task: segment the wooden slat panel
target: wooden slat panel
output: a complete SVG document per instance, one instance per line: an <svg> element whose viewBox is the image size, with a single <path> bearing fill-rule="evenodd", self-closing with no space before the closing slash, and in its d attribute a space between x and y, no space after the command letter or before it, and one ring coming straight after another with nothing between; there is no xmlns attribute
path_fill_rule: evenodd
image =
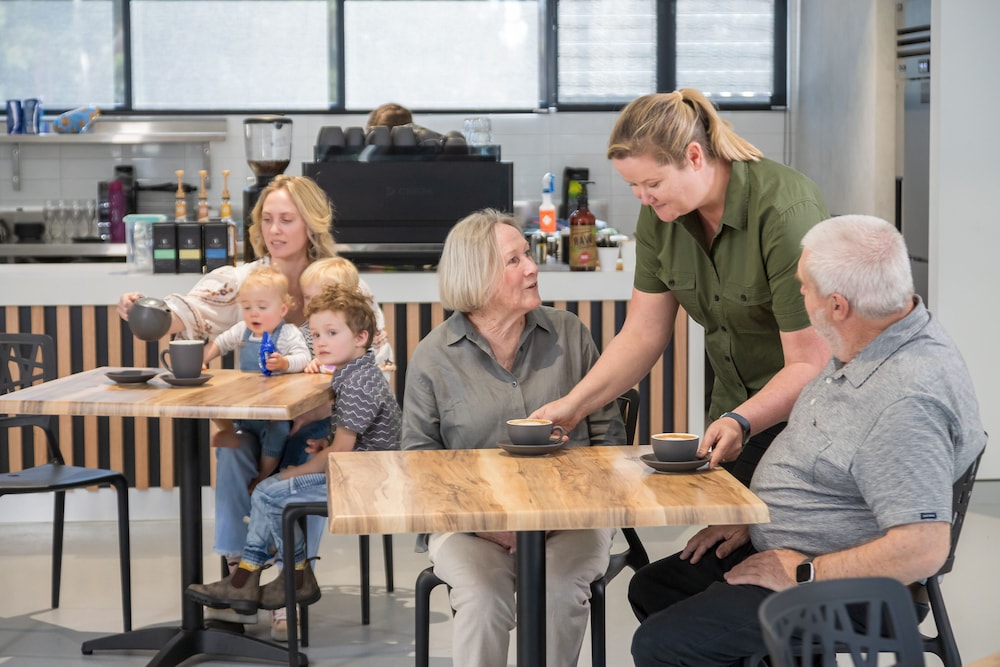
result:
<svg viewBox="0 0 1000 667"><path fill-rule="evenodd" d="M679 308L674 324L673 347L674 380L673 403L673 430L680 432L687 432L688 426L688 402L687 389L688 367L688 317L686 312L683 308Z"/></svg>
<svg viewBox="0 0 1000 667"><path fill-rule="evenodd" d="M109 421L109 440L108 444L110 465L113 470L125 471L124 432L124 419L119 417L111 417ZM105 312L105 316L108 335L108 366L122 366L120 322L116 309L108 308Z"/></svg>
<svg viewBox="0 0 1000 667"><path fill-rule="evenodd" d="M58 336L55 341L55 346L58 360L57 369L57 377L64 377L71 374L71 352L70 343L74 335L79 336L82 332L72 332L70 324L70 308L66 306L56 306L56 320ZM59 424L58 431L58 437L65 461L69 465L80 465L74 462L72 428L72 418L60 415L57 419Z"/></svg>
<svg viewBox="0 0 1000 667"><path fill-rule="evenodd" d="M604 351L616 334L615 311L615 302L611 301L602 302L601 311L602 309L602 325L600 350Z"/></svg>
<svg viewBox="0 0 1000 667"><path fill-rule="evenodd" d="M414 350L421 338L420 323L420 304L416 303L408 303L405 308L406 316L405 328L407 340L406 359L411 358ZM397 349L395 354L399 355L399 350Z"/></svg>
<svg viewBox="0 0 1000 667"><path fill-rule="evenodd" d="M97 367L97 355L95 347L97 343L96 331L95 306L82 306L81 311L82 343L82 370L90 370ZM97 427L97 418L92 416L83 418L84 426L84 465L90 467L99 467L99 445Z"/></svg>
<svg viewBox="0 0 1000 667"><path fill-rule="evenodd" d="M651 369L647 401L650 406L648 418L650 431L685 430L687 422L687 378L688 372L686 314L680 312L673 342L673 405L663 405L671 379L664 379L662 359ZM175 486L173 459L173 421L168 418L157 420L141 417L133 420L134 460L133 482L138 489L148 488L159 470L155 483L166 489ZM58 374L63 377L71 372L71 340L84 340L84 369L95 366L98 350L90 343L98 306L88 306L81 309L83 323L79 331L71 329L70 308L66 306L36 306L30 308L30 331L45 332L46 312L55 322L54 336L59 359ZM422 331L420 323L421 304L409 303L399 310L393 303L382 303L387 332L398 362L405 362L426 331ZM134 338L131 342L132 353L125 359L120 324L115 308L107 308L108 366L146 367L145 343ZM107 447L112 468L122 470L128 453L124 450L125 420L119 417L109 417L110 443L97 443L93 417L85 420L87 458L89 463L100 447ZM600 330L593 332L601 348L605 348L615 334L615 302L602 302L600 309ZM65 454L69 460L73 455L71 417L60 417L58 430ZM10 433L8 464L13 470L23 467L20 433ZM7 331L19 331L20 309L15 306L2 306ZM161 445L155 462L150 460L151 449L149 440L153 423L157 423ZM431 328L445 321L445 312L439 303L431 303ZM581 321L591 326L591 301L582 301L577 303ZM400 349L400 341L395 340L397 328L406 335L405 349ZM404 379L400 374L393 374L391 381L394 391ZM210 456L210 478L215 483L215 456ZM170 336L165 336L157 345L158 350L167 349ZM552 302L555 308L567 309L568 301ZM673 407L673 421L664 417ZM211 365L221 368L221 361Z"/></svg>

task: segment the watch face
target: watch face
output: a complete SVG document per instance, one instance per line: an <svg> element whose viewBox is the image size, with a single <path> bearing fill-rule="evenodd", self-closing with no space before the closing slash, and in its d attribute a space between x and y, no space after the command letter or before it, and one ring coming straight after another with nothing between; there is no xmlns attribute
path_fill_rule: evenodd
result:
<svg viewBox="0 0 1000 667"><path fill-rule="evenodd" d="M814 567L810 559L796 566L796 583L806 583L814 581Z"/></svg>

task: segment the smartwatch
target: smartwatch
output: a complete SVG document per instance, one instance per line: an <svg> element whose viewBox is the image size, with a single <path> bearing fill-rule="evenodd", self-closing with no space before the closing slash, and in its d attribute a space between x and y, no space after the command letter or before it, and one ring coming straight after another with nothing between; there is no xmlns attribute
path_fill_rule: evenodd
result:
<svg viewBox="0 0 1000 667"><path fill-rule="evenodd" d="M815 567L813 563L813 557L809 557L796 566L795 577L796 583L800 584L812 582L815 580Z"/></svg>
<svg viewBox="0 0 1000 667"><path fill-rule="evenodd" d="M738 413L729 411L722 414L719 418L730 418L736 421L741 428L743 434L742 445L746 445L746 444L750 438L751 426L748 420Z"/></svg>

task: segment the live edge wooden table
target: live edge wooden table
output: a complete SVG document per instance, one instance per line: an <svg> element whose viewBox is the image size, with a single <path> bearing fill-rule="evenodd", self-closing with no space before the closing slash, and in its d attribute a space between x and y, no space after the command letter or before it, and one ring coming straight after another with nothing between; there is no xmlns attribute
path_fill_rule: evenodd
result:
<svg viewBox="0 0 1000 667"><path fill-rule="evenodd" d="M172 387L159 378L140 384L117 384L104 375L110 368L97 368L0 396L0 414L31 414L155 417L176 419L175 436L180 494L180 538L182 618L180 627L150 627L86 641L82 646L83 654L89 654L96 650L154 650L159 652L148 665L159 667L174 666L196 655L214 655L239 661L245 658L286 662L288 658L286 647L221 629L205 627L202 606L183 597L183 592L189 584L202 582L202 538L201 477L197 420L214 418L239 419L289 420L331 399L329 376L324 374L295 374L266 377L261 374L212 369L208 383L195 387ZM305 665L305 656L300 654L300 662Z"/></svg>
<svg viewBox="0 0 1000 667"><path fill-rule="evenodd" d="M769 521L767 506L726 471L718 469L681 474L656 474L637 458L650 447L575 447L542 457L514 457L499 449L435 450L330 453L328 471L330 532L346 534L517 531L517 665L535 667L545 665L545 531L585 528L758 523Z"/></svg>

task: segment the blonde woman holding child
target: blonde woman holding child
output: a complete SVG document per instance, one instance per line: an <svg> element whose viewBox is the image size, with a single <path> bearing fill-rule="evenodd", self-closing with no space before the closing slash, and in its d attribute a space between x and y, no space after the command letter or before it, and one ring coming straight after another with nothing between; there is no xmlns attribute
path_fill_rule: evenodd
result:
<svg viewBox="0 0 1000 667"><path fill-rule="evenodd" d="M312 180L303 176L278 175L263 191L251 215L253 222L248 231L257 260L236 266L221 267L203 276L187 294L172 294L165 297L174 319L169 333L185 338L212 340L241 319L237 296L241 285L252 274L266 267L274 267L287 277L291 295L296 301L284 318L290 325L301 326L305 321L303 310L305 300L300 292L300 277L310 265L337 256L333 236L333 209L325 192ZM215 531L213 548L234 567L238 561L248 533L244 518L251 512L249 488L259 471L260 447L253 438L242 438L238 447L217 447ZM295 420L285 449L284 462L293 465L306 461L307 440L326 437L329 425L319 421ZM375 335L375 359L382 365L392 360L392 351L384 335ZM228 610L215 610L205 618L245 623L256 622L256 617L244 616ZM121 295L117 308L121 319L127 320L130 309L141 293L129 292ZM287 635L284 616L279 609L272 617L272 639L281 640ZM308 522L310 550L314 549L323 530L323 521ZM384 327L380 308L374 307L378 330Z"/></svg>

